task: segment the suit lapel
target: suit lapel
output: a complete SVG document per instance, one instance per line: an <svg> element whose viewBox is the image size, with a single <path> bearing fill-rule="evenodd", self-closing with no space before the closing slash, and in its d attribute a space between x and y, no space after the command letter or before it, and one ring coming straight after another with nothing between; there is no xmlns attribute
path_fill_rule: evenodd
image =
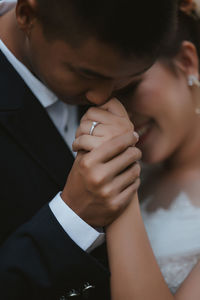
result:
<svg viewBox="0 0 200 300"><path fill-rule="evenodd" d="M2 53L0 51L0 122L13 137L18 144L31 156L40 167L44 169L55 182L62 188L73 163L73 156L44 109L15 70L9 63Z"/></svg>

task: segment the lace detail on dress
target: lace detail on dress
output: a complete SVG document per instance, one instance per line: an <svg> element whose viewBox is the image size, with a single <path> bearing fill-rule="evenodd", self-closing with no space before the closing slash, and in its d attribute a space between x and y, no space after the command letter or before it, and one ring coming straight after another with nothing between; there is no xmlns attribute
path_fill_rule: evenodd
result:
<svg viewBox="0 0 200 300"><path fill-rule="evenodd" d="M191 256L171 257L161 258L157 258L157 261L159 265L164 278L166 282L172 293L175 293L181 284L186 278L197 263L200 258L200 254L195 255Z"/></svg>
<svg viewBox="0 0 200 300"><path fill-rule="evenodd" d="M200 208L193 205L185 193L181 193L173 202L169 208L167 209L160 208L153 212L149 212L147 209L148 202L153 200L150 198L141 204L141 210L144 222L149 239L156 258L166 282L173 293L174 293L189 274L200 258Z"/></svg>

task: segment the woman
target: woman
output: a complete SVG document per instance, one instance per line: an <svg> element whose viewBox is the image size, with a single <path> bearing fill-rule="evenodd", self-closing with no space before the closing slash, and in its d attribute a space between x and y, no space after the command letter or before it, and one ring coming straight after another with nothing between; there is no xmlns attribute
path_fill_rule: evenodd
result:
<svg viewBox="0 0 200 300"><path fill-rule="evenodd" d="M153 300L157 299L166 300L176 299L181 300L200 300L200 203L200 93L199 72L200 42L200 21L197 3L190 1L180 1L180 8L177 34L173 41L169 42L164 52L157 63L146 73L138 84L131 98L127 96L127 100L123 101L140 136L140 140L137 145L143 153L143 161L149 165L144 171L144 179L141 187L140 198L142 202L140 209L136 196L124 214L107 229L107 235L110 265L112 274L111 279L112 300L128 299L145 300ZM151 245L148 240L144 225L145 224ZM140 211L142 211L143 221Z"/></svg>
<svg viewBox="0 0 200 300"><path fill-rule="evenodd" d="M173 40L169 42L156 64L135 83L135 90L130 94L121 96L122 101L126 107L140 137L137 145L143 153L143 160L148 166L145 170L140 192L141 208L136 194L130 205L120 217L107 228L107 242L111 274L111 288L112 300L195 300L200 299L200 205L200 89L199 75L200 39L200 19L198 15L198 8L194 2L189 1L179 1L180 7L178 19L178 30ZM148 239L144 224L145 223L149 238Z"/></svg>

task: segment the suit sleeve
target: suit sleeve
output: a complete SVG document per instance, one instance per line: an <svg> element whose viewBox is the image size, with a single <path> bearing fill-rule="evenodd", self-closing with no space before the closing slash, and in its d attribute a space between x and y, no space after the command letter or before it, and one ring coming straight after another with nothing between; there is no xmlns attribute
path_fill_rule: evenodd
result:
<svg viewBox="0 0 200 300"><path fill-rule="evenodd" d="M62 228L53 215L48 205L45 205L29 222L23 225L1 246L0 253L0 287L1 299L8 300L23 300L27 299L31 300L60 299L61 295L65 296L69 291L74 289L81 294L83 290L83 286L87 282L94 286L92 299L109 299L108 291L109 289L109 271L96 257L88 254L78 247L70 238ZM102 258L105 258L105 250L101 254Z"/></svg>

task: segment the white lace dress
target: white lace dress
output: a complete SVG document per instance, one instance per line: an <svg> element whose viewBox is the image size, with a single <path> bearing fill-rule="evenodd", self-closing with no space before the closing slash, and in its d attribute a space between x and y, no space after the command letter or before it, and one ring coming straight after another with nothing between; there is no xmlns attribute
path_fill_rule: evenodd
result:
<svg viewBox="0 0 200 300"><path fill-rule="evenodd" d="M151 212L147 212L147 206L151 199L144 201L141 205L141 209L144 222L149 239L156 258L166 282L173 294L174 293L190 272L200 258L200 207L193 206L185 193L181 193L167 210L159 208L157 211Z"/></svg>

